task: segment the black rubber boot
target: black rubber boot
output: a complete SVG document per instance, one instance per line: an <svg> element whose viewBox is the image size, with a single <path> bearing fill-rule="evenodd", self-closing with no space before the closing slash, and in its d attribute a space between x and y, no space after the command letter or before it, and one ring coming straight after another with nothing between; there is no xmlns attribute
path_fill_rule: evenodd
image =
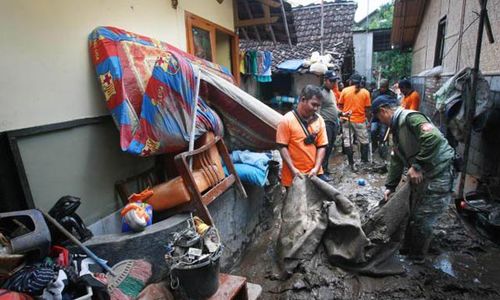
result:
<svg viewBox="0 0 500 300"><path fill-rule="evenodd" d="M410 221L409 228L407 231L408 237L405 237L406 246L408 247L408 258L416 264L422 264L425 260L425 258L428 253L430 243L432 239L432 235L422 233L419 229L414 227Z"/></svg>
<svg viewBox="0 0 500 300"><path fill-rule="evenodd" d="M361 150L360 148L361 154L361 161L365 163L368 163L369 151L369 145L367 144L361 144Z"/></svg>
<svg viewBox="0 0 500 300"><path fill-rule="evenodd" d="M356 166L354 164L354 155L352 146L350 147L345 147L345 151L348 158L348 162L350 167L351 167L352 171L356 172L357 170Z"/></svg>

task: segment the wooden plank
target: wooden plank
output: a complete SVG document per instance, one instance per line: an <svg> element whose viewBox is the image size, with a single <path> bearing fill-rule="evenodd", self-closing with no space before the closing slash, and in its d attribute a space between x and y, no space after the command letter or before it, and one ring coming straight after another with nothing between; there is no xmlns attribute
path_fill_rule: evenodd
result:
<svg viewBox="0 0 500 300"><path fill-rule="evenodd" d="M253 15L249 6L248 1L243 1L244 5L250 19L253 19ZM261 42L261 40L260 35L256 26L254 26L252 27L255 35L258 41ZM235 23L235 27L239 27L236 24L240 22L240 20L237 20Z"/></svg>
<svg viewBox="0 0 500 300"><path fill-rule="evenodd" d="M226 191L229 187L235 183L235 177L232 173L230 175L213 187L206 193L202 196L202 201L204 205L208 205L212 202L219 196Z"/></svg>
<svg viewBox="0 0 500 300"><path fill-rule="evenodd" d="M233 299L244 300L248 300L248 297L246 283L246 278L238 276L221 273L219 276L219 287L217 291L214 295L209 298L211 300L229 300Z"/></svg>
<svg viewBox="0 0 500 300"><path fill-rule="evenodd" d="M180 154L175 157L175 162L186 189L190 195L191 201L186 205L195 210L197 215L208 225L212 226L214 223L212 218L206 206L202 202L202 197L197 187L197 186L186 159L187 155L186 156L187 152Z"/></svg>
<svg viewBox="0 0 500 300"><path fill-rule="evenodd" d="M256 0L259 2L269 7L278 8L282 5L281 4L280 2L276 2L272 0Z"/></svg>
<svg viewBox="0 0 500 300"><path fill-rule="evenodd" d="M29 136L44 133L67 129L94 124L98 124L103 123L107 121L111 121L112 119L110 115L94 117L74 120L70 121L51 124L21 129L10 131L8 133L10 137L18 137Z"/></svg>
<svg viewBox="0 0 500 300"><path fill-rule="evenodd" d="M218 151L222 158L230 174L234 174L236 182L237 187L241 194L244 198L248 198L245 190L239 177L236 172L234 165L229 155L228 149L222 139L220 142L216 144Z"/></svg>
<svg viewBox="0 0 500 300"><path fill-rule="evenodd" d="M7 133L7 138L14 158L14 162L17 169L17 173L20 181L22 190L27 208L31 209L36 208L32 194L30 188L29 183L22 159L22 158L17 142L17 138L9 133Z"/></svg>
<svg viewBox="0 0 500 300"><path fill-rule="evenodd" d="M238 23L235 24L236 27L243 27L260 25L271 24L276 23L279 17L277 16L272 16L274 17L266 18L257 18L245 20L239 20Z"/></svg>

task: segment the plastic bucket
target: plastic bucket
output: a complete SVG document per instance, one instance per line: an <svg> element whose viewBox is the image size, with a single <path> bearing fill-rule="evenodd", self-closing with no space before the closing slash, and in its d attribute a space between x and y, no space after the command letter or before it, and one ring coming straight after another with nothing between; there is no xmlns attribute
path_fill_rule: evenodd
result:
<svg viewBox="0 0 500 300"><path fill-rule="evenodd" d="M180 291L189 299L205 299L215 294L219 286L220 258L222 254L222 246L210 258L197 264L189 265L178 265L173 267L171 271L172 278L178 278L179 287Z"/></svg>

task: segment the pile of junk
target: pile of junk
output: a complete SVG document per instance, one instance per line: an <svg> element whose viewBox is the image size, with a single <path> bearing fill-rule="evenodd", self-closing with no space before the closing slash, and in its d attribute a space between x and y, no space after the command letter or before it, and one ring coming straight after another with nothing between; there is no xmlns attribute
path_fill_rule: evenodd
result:
<svg viewBox="0 0 500 300"><path fill-rule="evenodd" d="M0 276L1 283L0 299L205 299L218 292L220 262L224 247L207 207L232 186L243 198L247 197L242 182L262 187L267 183L270 169L277 171L280 163L272 160L277 125L283 116L236 86L235 80L227 68L195 57L161 41L113 27L98 27L90 34L88 43L93 65L109 111L119 132L121 151L141 157L149 157L163 155L173 158L172 164L158 164L140 180L147 183L131 190L127 180L116 183L115 188L123 203L123 208L111 215L100 220L103 229L115 226L113 233L97 231L93 224L87 228L76 212L80 204L80 198L69 196L61 198L48 213L35 209L0 214ZM162 175L150 181L154 169L160 169Z"/></svg>
<svg viewBox="0 0 500 300"><path fill-rule="evenodd" d="M476 102L476 109L472 124L472 134L476 136L480 142L484 153L484 162L478 163L483 165L482 170L467 170L468 174L472 174L476 178L478 183L475 189L456 199L455 204L458 212L464 221L476 229L479 234L500 245L500 193L498 189L500 178L495 176L499 162L497 153L500 149L500 145L498 137L498 129L500 125L500 100L496 97L492 97L488 81L479 72L475 98ZM472 86L473 70L469 68L464 68L446 81L443 85L434 95L436 102L436 108L439 113L439 122L441 131L445 134L450 144L456 148L465 142L466 128L466 116L468 99L473 96ZM463 163L459 157L455 161L457 170L463 171Z"/></svg>
<svg viewBox="0 0 500 300"><path fill-rule="evenodd" d="M167 272L159 277L154 275L152 263L145 259L128 259L120 261L110 267L104 257L99 257L82 243L94 236L75 211L80 204L80 198L65 196L47 213L36 209L4 213L0 213L0 299L196 299L206 299L215 293L219 286L219 261L223 248L217 228L206 224L199 218L191 215L181 229L170 232L163 245L165 249L164 264ZM132 202L122 210L123 230L142 231L150 220L150 210L141 210L136 207L147 206Z"/></svg>

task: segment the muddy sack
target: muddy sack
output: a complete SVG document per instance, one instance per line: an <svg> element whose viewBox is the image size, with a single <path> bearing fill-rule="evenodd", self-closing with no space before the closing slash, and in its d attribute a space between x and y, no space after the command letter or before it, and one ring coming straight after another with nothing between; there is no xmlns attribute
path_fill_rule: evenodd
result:
<svg viewBox="0 0 500 300"><path fill-rule="evenodd" d="M282 259L311 259L322 241L330 263L348 270L363 274L377 276L400 274L404 272L403 266L396 255L401 243L401 238L407 223L409 214L409 203L410 189L409 184L403 183L393 196L390 201L371 215L363 225L361 223L358 209L350 200L329 184L316 177L310 179L296 177L286 197L282 213L282 224L278 244Z"/></svg>
<svg viewBox="0 0 500 300"><path fill-rule="evenodd" d="M319 191L309 178L296 176L293 181L292 185L288 190L283 206L281 215L282 221L278 244L278 249L282 260L289 259L310 259L315 253L317 248L320 243L327 226L327 218L326 209L324 205L327 199L323 193Z"/></svg>

